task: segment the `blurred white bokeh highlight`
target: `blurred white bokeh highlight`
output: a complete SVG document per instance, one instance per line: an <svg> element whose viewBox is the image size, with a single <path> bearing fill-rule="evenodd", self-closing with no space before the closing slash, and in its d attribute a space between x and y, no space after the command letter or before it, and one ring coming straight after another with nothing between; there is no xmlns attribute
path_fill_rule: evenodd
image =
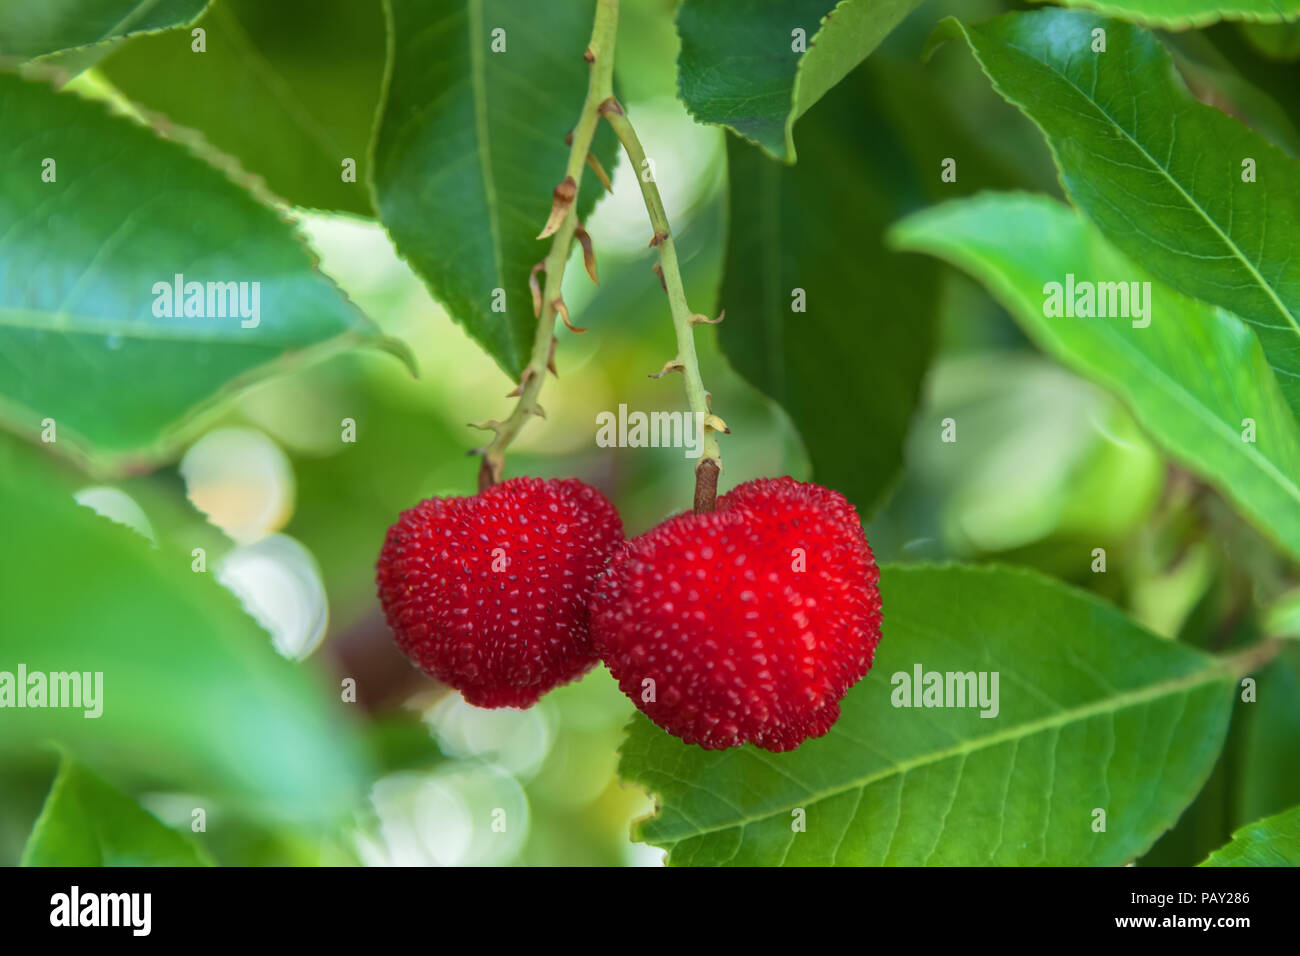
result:
<svg viewBox="0 0 1300 956"><path fill-rule="evenodd" d="M660 848L641 843L629 843L624 852L626 865L634 867L661 867L665 865L667 852Z"/></svg>
<svg viewBox="0 0 1300 956"><path fill-rule="evenodd" d="M443 753L453 757L466 758L476 757L493 762L523 781L531 780L545 760L553 742L555 718L546 701L524 711L510 708L484 709L468 704L459 694L445 694L426 711L422 718L434 734Z"/></svg>
<svg viewBox="0 0 1300 956"><path fill-rule="evenodd" d="M252 543L280 529L292 514L295 495L295 484L290 462L279 446L262 432L249 428L231 427L214 430L203 436L186 452L179 466L191 502L216 526L239 544Z"/></svg>
<svg viewBox="0 0 1300 956"><path fill-rule="evenodd" d="M237 547L221 558L216 571L218 581L238 597L245 609L271 636L277 652L290 659L299 661L311 654L322 642L328 623L328 604L320 570L312 554L299 542L285 535L275 534L255 542Z"/></svg>
<svg viewBox="0 0 1300 956"><path fill-rule="evenodd" d="M530 826L528 798L514 777L501 766L475 761L456 761L429 773L400 773L379 779L371 790L371 804L377 819L374 827L357 835L358 855L367 866L489 866L510 863L523 848Z"/></svg>

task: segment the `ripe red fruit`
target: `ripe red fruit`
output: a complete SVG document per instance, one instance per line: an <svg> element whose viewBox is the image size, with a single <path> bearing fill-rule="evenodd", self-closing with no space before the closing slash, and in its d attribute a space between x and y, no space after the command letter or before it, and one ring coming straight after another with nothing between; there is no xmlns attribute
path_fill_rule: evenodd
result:
<svg viewBox="0 0 1300 956"><path fill-rule="evenodd" d="M546 691L581 676L598 660L590 643L588 601L594 579L624 536L616 510L597 490L575 479L549 480L516 477L471 497L426 500L402 514L389 531L377 564L378 591L384 611L401 650L420 668L460 691L468 702L484 708L532 706Z"/></svg>
<svg viewBox="0 0 1300 956"><path fill-rule="evenodd" d="M781 477L747 482L719 499L714 513L677 515L621 548L598 581L592 600L592 642L625 693L656 725L688 742L715 750L750 742L772 751L792 750L807 738L824 735L840 715L839 700L869 670L880 635L879 572L855 511L839 492Z"/></svg>

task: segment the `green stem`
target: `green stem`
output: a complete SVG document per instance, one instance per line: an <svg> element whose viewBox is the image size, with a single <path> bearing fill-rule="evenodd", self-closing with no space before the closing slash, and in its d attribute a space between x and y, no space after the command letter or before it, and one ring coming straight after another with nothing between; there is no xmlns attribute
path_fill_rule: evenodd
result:
<svg viewBox="0 0 1300 956"><path fill-rule="evenodd" d="M693 334L697 318L688 305L669 221L660 194L636 131L619 103L611 96L601 107L601 112L619 138L637 176L654 233L652 244L657 245L660 273L667 294L678 347L677 358L666 367L682 371L689 408L703 423L702 455L696 469L697 481L695 509L697 513L712 511L721 457L717 434L728 430L722 420L713 415L699 369Z"/></svg>
<svg viewBox="0 0 1300 956"><path fill-rule="evenodd" d="M585 56L590 65L589 86L578 122L571 135L571 146L564 176L574 182L574 198L553 237L550 249L544 261L545 280L537 330L529 362L522 373L520 393L516 406L505 422L489 424L497 434L484 451L483 467L480 473L480 488L500 481L504 472L505 451L530 417L542 414L538 400L548 367L557 312L556 303L560 301L563 277L577 227L577 195L600 116L600 105L613 95L613 66L618 17L618 0L598 0L591 37Z"/></svg>

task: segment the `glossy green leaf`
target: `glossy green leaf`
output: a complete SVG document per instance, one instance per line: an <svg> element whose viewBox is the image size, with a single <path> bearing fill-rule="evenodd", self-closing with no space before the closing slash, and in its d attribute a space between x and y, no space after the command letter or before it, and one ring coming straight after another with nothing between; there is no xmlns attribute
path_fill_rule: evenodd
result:
<svg viewBox="0 0 1300 956"><path fill-rule="evenodd" d="M128 98L182 125L201 131L209 142L238 159L245 169L262 177L271 191L295 205L374 215L367 182L371 138L380 97L386 51L385 24L381 0L215 0L197 25L206 30L206 53L193 53L189 33L138 37L120 47L99 68Z"/></svg>
<svg viewBox="0 0 1300 956"><path fill-rule="evenodd" d="M517 378L527 361L537 325L528 284L530 269L548 253L551 241L535 239L549 217L553 190L563 177L569 151L564 140L578 119L586 93L589 69L583 58L592 26L594 0L548 5L495 0L390 0L392 51L382 116L375 145L374 182L380 217L401 253L448 311L509 375ZM593 150L606 171L612 173L616 157L614 136L602 123ZM594 175L586 175L577 203L578 220L586 218L602 188Z"/></svg>
<svg viewBox="0 0 1300 956"><path fill-rule="evenodd" d="M0 524L5 530L5 546L0 551L0 579L5 582L4 626L0 630L0 670L16 677L20 666L27 672L29 696L37 673L81 673L81 705L53 707L47 678L46 706L1 709L0 775L7 760L20 760L49 741L155 785L216 799L262 817L304 823L332 822L355 805L366 770L363 752L337 688L306 665L294 665L274 652L271 640L209 570L195 573L189 541L154 547L140 535L73 502L71 484L41 452L9 440L0 445Z"/></svg>
<svg viewBox="0 0 1300 956"><path fill-rule="evenodd" d="M1300 189L1300 163L1239 122L1193 99L1175 73L1168 53L1153 34L1127 24L1073 11L1047 10L1026 14L1010 14L975 27L945 20L946 29L963 33L999 92L1038 124L1051 144L1066 187L1074 201L1122 252L1174 289L1234 311L1253 326L1292 410L1300 410ZM1092 53L1095 29L1105 30L1106 52ZM1246 161L1253 161L1255 181L1245 183Z"/></svg>
<svg viewBox="0 0 1300 956"><path fill-rule="evenodd" d="M152 31L189 23L199 16L208 0L15 0L0 5L0 57L29 58L95 43L145 31Z"/></svg>
<svg viewBox="0 0 1300 956"><path fill-rule="evenodd" d="M1256 23L1276 23L1300 18L1300 0L1050 0L1063 6L1084 8L1139 24L1172 29L1184 29L1204 26L1222 20L1232 20Z"/></svg>
<svg viewBox="0 0 1300 956"><path fill-rule="evenodd" d="M678 62L679 94L698 121L726 126L775 158L794 163L796 156L793 134L794 123L857 66L919 4L917 0L793 0L684 0L679 9L677 22L682 44Z"/></svg>
<svg viewBox="0 0 1300 956"><path fill-rule="evenodd" d="M134 800L85 767L66 756L23 853L22 865L47 867L88 866L203 866L210 862L189 839L161 823Z"/></svg>
<svg viewBox="0 0 1300 956"><path fill-rule="evenodd" d="M1044 197L989 193L972 200L949 203L917 214L896 226L892 238L899 247L932 253L972 273L992 291L1041 347L1079 372L1098 381L1124 399L1150 435L1180 461L1212 482L1264 531L1293 554L1300 555L1300 432L1251 330L1228 312L1172 291L1113 249L1086 220L1065 206ZM1146 319L1053 317L1044 315L1047 283L1065 284L1069 274L1076 285L1106 283L1150 283Z"/></svg>
<svg viewBox="0 0 1300 956"><path fill-rule="evenodd" d="M843 83L802 126L808 148L803 162L788 167L729 137L730 219L720 304L727 316L718 329L722 348L736 369L752 384L785 408L807 447L817 481L840 490L868 516L876 508L894 480L901 463L902 445L934 345L937 291L935 270L921 258L894 254L884 249L883 230L909 204L923 201L922 172L909 166L899 129L876 99L879 87L865 73ZM937 181L939 156L932 167Z"/></svg>
<svg viewBox="0 0 1300 956"><path fill-rule="evenodd" d="M7 426L58 438L53 449L74 451L106 466L119 466L128 456L161 455L193 414L216 403L223 395L307 353L366 343L384 344L377 330L316 267L314 257L279 211L263 204L180 143L157 138L146 128L107 113L104 105L6 74L0 74L0 155L0 417ZM176 276L204 286L193 302L204 315L184 315L190 295L175 304Z"/></svg>
<svg viewBox="0 0 1300 956"><path fill-rule="evenodd" d="M779 755L746 746L717 753L688 746L637 716L621 752L620 774L658 797L657 814L637 824L633 837L669 849L669 863L681 865L1003 865L1120 865L1138 856L1177 818L1208 776L1223 740L1231 707L1235 666L1145 632L1110 605L1031 572L995 568L887 566L883 573L884 634L873 669L843 700L843 715L826 736ZM997 716L983 719L979 707L894 707L904 688L892 675L913 675L918 667L927 672L998 673ZM1093 826L1105 810L1105 832Z"/></svg>
<svg viewBox="0 0 1300 956"><path fill-rule="evenodd" d="M1261 820L1235 832L1230 843L1210 855L1202 866L1300 866L1300 807L1295 807L1282 813Z"/></svg>

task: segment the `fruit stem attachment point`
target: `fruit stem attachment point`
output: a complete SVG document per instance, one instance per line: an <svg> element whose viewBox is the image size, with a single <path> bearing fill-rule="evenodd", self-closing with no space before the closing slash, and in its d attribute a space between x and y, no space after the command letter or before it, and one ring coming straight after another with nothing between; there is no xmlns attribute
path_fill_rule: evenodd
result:
<svg viewBox="0 0 1300 956"><path fill-rule="evenodd" d="M715 459L703 458L696 467L696 480L694 500L694 514L701 514L712 513L715 509L718 479L720 472L720 467Z"/></svg>
<svg viewBox="0 0 1300 956"><path fill-rule="evenodd" d="M492 468L486 456L484 456L481 463L478 475L478 491L481 493L496 483Z"/></svg>

